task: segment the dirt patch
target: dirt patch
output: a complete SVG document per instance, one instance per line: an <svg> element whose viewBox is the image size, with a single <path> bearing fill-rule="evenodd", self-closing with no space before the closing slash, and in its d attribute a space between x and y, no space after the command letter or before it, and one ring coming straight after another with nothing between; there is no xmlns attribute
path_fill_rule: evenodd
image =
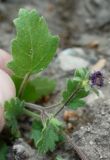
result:
<svg viewBox="0 0 110 160"><path fill-rule="evenodd" d="M51 31L56 34L59 34L61 41L58 53L55 58L53 62L43 74L53 78L57 80L57 87L55 92L52 96L50 101L46 105L55 103L59 99L61 95L60 91L64 88L67 78L71 77L72 73L63 71L57 61L58 59L58 55L62 49L70 47L78 47L84 50L85 55L85 59L90 61L89 68L93 65L101 58L106 58L107 62L103 71L108 82L109 77L110 65L110 44L109 46L110 38L110 12L109 10L110 6L110 2L107 0L82 0L77 1L75 0L69 0L67 3L67 0L31 0L27 2L26 0L2 0L0 3L0 47L10 52L10 42L15 34L15 30L12 21L17 15L19 8L26 8L30 9L35 8L44 16L45 16L48 23ZM72 134L72 141L75 142L87 157L87 160L109 160L110 158L110 121L110 102L109 98L110 94L109 92L110 88L107 83L102 90L104 94L104 100L100 99L92 104L88 104L88 106L83 109L77 111L77 113L81 115L81 119L78 124L76 128L76 132ZM50 153L44 156L41 156L36 153L37 158L32 159L32 157L28 160L33 160L35 159L42 160L46 159L51 160L55 160L56 156L59 155L66 160L76 160L81 159L76 155L74 150L68 142L64 142L66 143L58 146L54 153ZM11 150L9 154L9 160L13 159L12 149L13 147L11 145ZM27 158L21 158L21 160L25 160ZM94 44L98 44L94 48ZM60 118L62 118L62 112ZM14 147L17 142L13 145Z"/></svg>

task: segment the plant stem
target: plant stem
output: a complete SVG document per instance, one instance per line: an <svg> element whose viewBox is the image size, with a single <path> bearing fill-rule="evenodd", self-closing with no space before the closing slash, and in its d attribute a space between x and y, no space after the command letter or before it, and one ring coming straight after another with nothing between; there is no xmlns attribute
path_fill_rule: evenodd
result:
<svg viewBox="0 0 110 160"><path fill-rule="evenodd" d="M61 101L56 104L51 105L51 106L46 107L44 108L48 110L49 108L49 110L57 107L62 104L62 101Z"/></svg>
<svg viewBox="0 0 110 160"><path fill-rule="evenodd" d="M41 112L43 110L49 110L54 108L57 107L63 103L61 102L60 102L51 106L46 107L35 104L31 103L26 103L28 102L25 103L28 108L33 109L39 112L40 111Z"/></svg>
<svg viewBox="0 0 110 160"><path fill-rule="evenodd" d="M41 112L42 111L44 107L36 104L25 102L25 106L30 109L36 110L37 112Z"/></svg>
<svg viewBox="0 0 110 160"><path fill-rule="evenodd" d="M36 119L37 121L41 121L41 119L40 115L39 115L36 113L30 111L26 109L24 109L24 113L29 116Z"/></svg>
<svg viewBox="0 0 110 160"><path fill-rule="evenodd" d="M67 100L62 106L55 114L54 117L56 117L64 108L71 100L72 99L74 98L77 92L79 92L80 88L81 89L78 85L78 87L70 96Z"/></svg>
<svg viewBox="0 0 110 160"><path fill-rule="evenodd" d="M27 73L22 82L18 93L18 97L22 97L23 93L28 81L30 74L31 73Z"/></svg>

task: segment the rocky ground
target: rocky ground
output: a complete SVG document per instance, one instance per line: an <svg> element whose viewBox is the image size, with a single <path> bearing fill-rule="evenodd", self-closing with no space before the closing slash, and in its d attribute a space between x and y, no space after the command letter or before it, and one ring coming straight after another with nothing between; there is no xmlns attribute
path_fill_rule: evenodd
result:
<svg viewBox="0 0 110 160"><path fill-rule="evenodd" d="M110 94L109 78L110 74L110 44L110 2L109 0L68 0L28 0L30 1L22 0L0 0L0 47L10 52L10 42L15 34L15 30L12 21L17 15L18 11L21 7L30 9L35 8L44 16L45 16L48 23L51 31L56 34L59 34L61 41L57 54L53 62L44 74L47 74L58 81L57 88L52 98L48 103L54 103L59 97L59 92L64 86L67 77L71 76L72 71L76 68L81 67L88 67L92 70L102 70L106 79L104 88L100 92L100 96L98 97L94 95L89 96L87 100L88 105L83 109L77 111L80 116L81 114L81 119L75 130L78 130L71 134L72 141L76 143L80 151L82 151L80 155L76 154L74 146L71 146L67 141L62 148L59 148L53 153L43 156L38 155L31 147L26 144L21 140L17 141L13 146L14 149L16 149L16 159L25 160L25 159L32 160L55 160L56 155L59 155L66 160L110 160ZM10 152L7 160L11 160L13 159L11 151ZM25 151L27 158L25 156L21 156L22 154L20 148ZM31 156L27 154L32 152Z"/></svg>

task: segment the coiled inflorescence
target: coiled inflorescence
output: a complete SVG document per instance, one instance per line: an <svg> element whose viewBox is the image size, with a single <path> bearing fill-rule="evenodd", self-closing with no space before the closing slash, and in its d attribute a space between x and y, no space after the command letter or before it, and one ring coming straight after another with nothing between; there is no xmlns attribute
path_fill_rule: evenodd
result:
<svg viewBox="0 0 110 160"><path fill-rule="evenodd" d="M90 77L91 82L92 86L97 86L102 87L104 84L104 79L103 74L99 71L95 71L97 72L92 73Z"/></svg>

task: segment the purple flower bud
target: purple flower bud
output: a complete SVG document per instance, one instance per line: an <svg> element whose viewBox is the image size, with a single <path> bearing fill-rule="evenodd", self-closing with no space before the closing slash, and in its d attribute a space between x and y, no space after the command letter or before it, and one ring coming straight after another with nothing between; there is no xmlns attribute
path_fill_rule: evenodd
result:
<svg viewBox="0 0 110 160"><path fill-rule="evenodd" d="M96 85L97 86L102 87L104 84L104 79L103 74L99 71L94 72L93 74L91 74L90 78L92 86Z"/></svg>

